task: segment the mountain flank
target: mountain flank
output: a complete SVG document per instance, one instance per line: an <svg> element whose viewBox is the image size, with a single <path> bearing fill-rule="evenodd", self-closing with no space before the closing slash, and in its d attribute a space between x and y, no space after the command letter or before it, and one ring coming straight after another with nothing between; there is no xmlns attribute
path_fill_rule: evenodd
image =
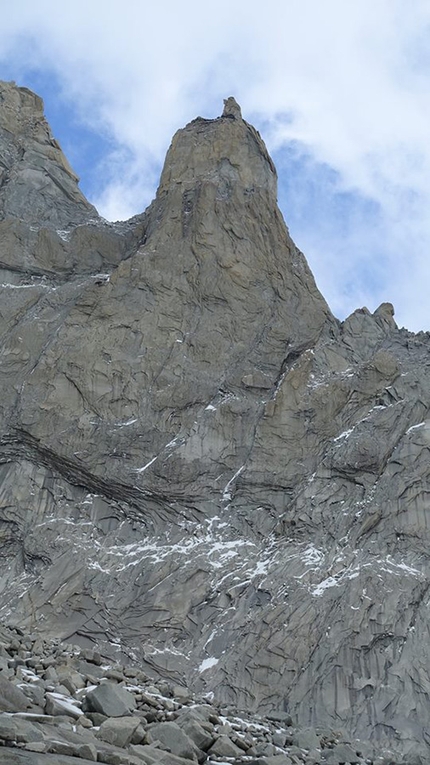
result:
<svg viewBox="0 0 430 765"><path fill-rule="evenodd" d="M174 135L155 199L145 212L127 222L107 223L81 194L77 179L45 121L41 99L12 83L0 83L0 419L0 610L5 678L29 696L28 683L12 660L37 661L39 678L46 682L33 646L67 646L64 664L84 677L79 699L90 694L91 670L76 667L78 652L96 651L104 671L95 678L128 686L127 666L143 673L134 693L142 695L149 677L164 697L175 700L174 687L187 688L190 704L204 697L218 706L259 716L282 715L284 744L263 754L250 740L245 756L261 765L287 765L291 762L400 762L418 765L429 761L430 573L429 559L430 335L397 328L391 303L383 303L373 314L361 307L340 323L319 292L305 259L292 240L277 206L277 174L260 134L242 118L239 105L229 97L219 119L196 119ZM295 731L313 730L312 746L286 752L292 722ZM69 762L40 749L40 757L3 762ZM145 752L141 759L150 765L162 755ZM31 700L44 713L48 685L43 698ZM350 743L358 739L371 743L366 751ZM212 753L231 763L239 754ZM207 754L190 752L196 762L212 758ZM332 753L342 742L355 750ZM151 746L151 735L133 746ZM165 717L145 722L167 725Z"/></svg>

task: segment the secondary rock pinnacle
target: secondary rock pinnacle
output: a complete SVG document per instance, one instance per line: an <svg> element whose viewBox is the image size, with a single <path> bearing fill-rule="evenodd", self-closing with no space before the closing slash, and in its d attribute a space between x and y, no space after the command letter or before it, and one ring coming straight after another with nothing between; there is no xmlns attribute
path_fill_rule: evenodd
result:
<svg viewBox="0 0 430 765"><path fill-rule="evenodd" d="M66 228L73 223L78 224L97 217L96 209L85 199L78 186L78 179L54 137L44 116L42 99L26 88L19 88L15 83L0 82L0 139L2 150L2 159L0 165L0 219L15 218L32 225L42 225L54 228Z"/></svg>

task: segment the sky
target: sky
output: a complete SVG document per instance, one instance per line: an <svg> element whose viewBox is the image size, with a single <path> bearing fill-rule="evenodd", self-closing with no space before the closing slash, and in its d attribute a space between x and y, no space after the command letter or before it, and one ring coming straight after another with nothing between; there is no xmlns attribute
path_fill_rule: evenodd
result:
<svg viewBox="0 0 430 765"><path fill-rule="evenodd" d="M0 0L4 7L0 32L0 77L30 88L41 94L52 130L81 180L81 189L107 220L123 219L143 210L153 198L167 148L174 132L196 116L215 117L222 113L223 99L233 94L241 105L244 118L259 129L276 163L279 179L279 204L294 240L305 254L319 286L334 313L342 320L356 308L367 306L373 312L384 300L394 303L396 323L414 331L430 329L430 0L264 0L220 0L210 4L195 0L158 0L158 4L137 0L81 0L61 4L56 0L15 0L13 4Z"/></svg>

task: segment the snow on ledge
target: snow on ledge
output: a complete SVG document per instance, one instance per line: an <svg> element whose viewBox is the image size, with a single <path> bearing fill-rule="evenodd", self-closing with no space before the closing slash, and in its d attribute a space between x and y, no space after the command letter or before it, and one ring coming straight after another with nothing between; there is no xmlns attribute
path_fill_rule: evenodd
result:
<svg viewBox="0 0 430 765"><path fill-rule="evenodd" d="M412 431L419 428L420 428L426 425L425 421L424 421L410 427L406 432L406 434L408 434Z"/></svg>
<svg viewBox="0 0 430 765"><path fill-rule="evenodd" d="M332 440L335 442L336 442L342 439L347 438L348 438L351 433L353 432L353 428L351 428L343 432Z"/></svg>

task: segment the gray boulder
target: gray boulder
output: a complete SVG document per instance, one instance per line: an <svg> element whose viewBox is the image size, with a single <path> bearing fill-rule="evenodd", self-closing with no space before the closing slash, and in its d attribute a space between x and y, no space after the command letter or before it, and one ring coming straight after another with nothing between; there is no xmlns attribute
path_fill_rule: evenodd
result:
<svg viewBox="0 0 430 765"><path fill-rule="evenodd" d="M17 741L17 729L16 722L11 718L1 714L0 719L0 739L3 741Z"/></svg>
<svg viewBox="0 0 430 765"><path fill-rule="evenodd" d="M166 750L179 757L189 760L194 760L204 761L205 757L192 740L175 722L164 722L163 723L155 724L150 727L147 732L147 739L149 743L159 742L161 748Z"/></svg>
<svg viewBox="0 0 430 765"><path fill-rule="evenodd" d="M137 745L131 744L129 748L130 753L141 759L145 763L148 765L153 765L153 763L160 762L160 757L165 753L151 745L145 745L139 744ZM187 763L190 761L186 761Z"/></svg>
<svg viewBox="0 0 430 765"><path fill-rule="evenodd" d="M339 743L332 748L334 749L329 749L323 750L321 759L324 764L331 765L360 765L360 763L364 761L360 755L357 755L357 751L348 744L346 743Z"/></svg>
<svg viewBox="0 0 430 765"><path fill-rule="evenodd" d="M194 743L202 751L207 751L214 741L214 736L212 735L206 730L195 720L185 720L183 721L179 720L178 723L181 728L184 732Z"/></svg>
<svg viewBox="0 0 430 765"><path fill-rule="evenodd" d="M3 765L92 765L95 760L78 758L74 756L57 754L27 750L29 751L6 748L0 749L0 764ZM118 759L117 765L121 765Z"/></svg>
<svg viewBox="0 0 430 765"><path fill-rule="evenodd" d="M60 715L66 715L75 719L77 719L82 716L82 711L78 703L75 699L68 699L63 697L62 694L47 692L46 695L45 711L47 715L57 716Z"/></svg>
<svg viewBox="0 0 430 765"><path fill-rule="evenodd" d="M66 755L72 757L78 756L78 750L75 744L70 743L65 741L60 741L55 740L47 742L48 753L59 755Z"/></svg>
<svg viewBox="0 0 430 765"><path fill-rule="evenodd" d="M133 735L139 726L141 721L139 717L132 717L119 717L109 718L103 722L96 734L97 738L110 744L120 747L126 747L132 741Z"/></svg>
<svg viewBox="0 0 430 765"><path fill-rule="evenodd" d="M109 682L98 685L95 689L88 692L82 703L82 711L97 712L110 717L122 717L131 714L131 712L136 706L136 702L133 695L121 687Z"/></svg>
<svg viewBox="0 0 430 765"><path fill-rule="evenodd" d="M97 762L97 749L93 744L89 743L84 743L76 747L77 755L79 758L87 760L91 762Z"/></svg>
<svg viewBox="0 0 430 765"><path fill-rule="evenodd" d="M15 685L0 674L0 711L11 712L26 711L31 705L30 701L22 691Z"/></svg>
<svg viewBox="0 0 430 765"><path fill-rule="evenodd" d="M303 749L315 749L320 747L320 738L317 734L314 728L308 727L309 728L304 728L298 731L293 738L293 743L297 746Z"/></svg>
<svg viewBox="0 0 430 765"><path fill-rule="evenodd" d="M21 689L25 696L27 696L31 703L38 706L39 708L43 709L45 702L45 692L43 688L39 686L34 683L29 683L24 686L23 685Z"/></svg>
<svg viewBox="0 0 430 765"><path fill-rule="evenodd" d="M129 750L130 754L135 755L139 758L140 762L146 763L148 765L160 764L161 765L189 765L190 761L189 759L180 757L172 753L158 748L152 745L130 745Z"/></svg>
<svg viewBox="0 0 430 765"><path fill-rule="evenodd" d="M214 742L208 751L208 755L215 755L219 757L239 757L243 756L243 750L234 744L228 736L224 735L220 735Z"/></svg>

